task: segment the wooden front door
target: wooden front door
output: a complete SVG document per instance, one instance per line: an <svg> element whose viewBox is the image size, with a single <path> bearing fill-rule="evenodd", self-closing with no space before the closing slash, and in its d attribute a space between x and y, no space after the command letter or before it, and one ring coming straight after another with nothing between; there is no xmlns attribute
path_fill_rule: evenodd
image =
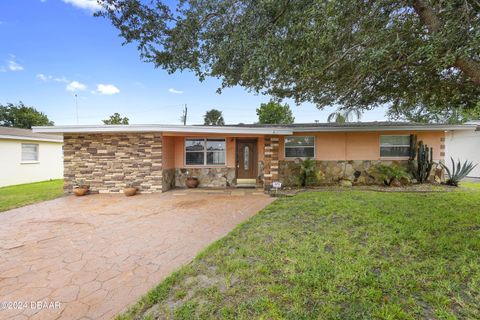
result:
<svg viewBox="0 0 480 320"><path fill-rule="evenodd" d="M256 140L241 140L237 139L237 151L236 155L237 161L237 179L256 179L257 173L257 145Z"/></svg>

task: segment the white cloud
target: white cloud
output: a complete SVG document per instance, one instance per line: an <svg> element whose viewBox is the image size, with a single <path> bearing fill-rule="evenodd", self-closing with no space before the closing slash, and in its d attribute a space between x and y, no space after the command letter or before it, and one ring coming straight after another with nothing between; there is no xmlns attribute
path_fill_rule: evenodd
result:
<svg viewBox="0 0 480 320"><path fill-rule="evenodd" d="M15 56L13 55L11 55L11 60L8 61L8 69L11 71L21 71L25 68L24 67L15 61Z"/></svg>
<svg viewBox="0 0 480 320"><path fill-rule="evenodd" d="M168 90L170 93L177 94L182 94L184 91L177 90L173 88L169 88Z"/></svg>
<svg viewBox="0 0 480 320"><path fill-rule="evenodd" d="M117 87L111 84L98 84L97 87L97 92L103 94L107 95L111 95L119 93L120 91Z"/></svg>
<svg viewBox="0 0 480 320"><path fill-rule="evenodd" d="M96 11L101 9L102 7L98 4L96 0L63 0L64 3L70 4L78 8L92 11Z"/></svg>
<svg viewBox="0 0 480 320"><path fill-rule="evenodd" d="M69 81L69 80L62 76L63 77L55 77L51 75L47 75L40 73L41 74L37 74L36 77L38 79L46 82L49 81L53 81L63 83L68 83Z"/></svg>
<svg viewBox="0 0 480 320"><path fill-rule="evenodd" d="M86 85L83 84L77 81L72 81L66 86L66 90L69 91L73 92L78 91L82 91L86 89L87 88Z"/></svg>
<svg viewBox="0 0 480 320"><path fill-rule="evenodd" d="M47 76L43 74L38 74L37 73L36 78L43 81L48 81L52 79L52 76Z"/></svg>
<svg viewBox="0 0 480 320"><path fill-rule="evenodd" d="M53 81L64 83L68 83L70 81L64 77L53 77Z"/></svg>

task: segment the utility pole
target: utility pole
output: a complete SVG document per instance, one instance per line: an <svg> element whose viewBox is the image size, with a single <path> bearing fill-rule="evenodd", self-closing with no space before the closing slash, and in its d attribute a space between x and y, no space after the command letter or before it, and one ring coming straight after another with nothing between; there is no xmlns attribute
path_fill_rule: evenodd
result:
<svg viewBox="0 0 480 320"><path fill-rule="evenodd" d="M184 113L183 118L184 126L186 126L187 116L188 111L187 106L187 104L185 104L184 109Z"/></svg>
<svg viewBox="0 0 480 320"><path fill-rule="evenodd" d="M78 126L79 123L78 107L78 98L77 94L75 94L75 98L76 112L76 122Z"/></svg>

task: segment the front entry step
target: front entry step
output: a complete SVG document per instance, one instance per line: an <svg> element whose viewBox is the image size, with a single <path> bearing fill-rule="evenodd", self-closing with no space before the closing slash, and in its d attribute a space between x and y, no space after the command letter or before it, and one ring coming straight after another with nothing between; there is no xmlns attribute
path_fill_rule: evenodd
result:
<svg viewBox="0 0 480 320"><path fill-rule="evenodd" d="M237 179L236 183L236 187L239 187L252 188L256 187L256 179Z"/></svg>

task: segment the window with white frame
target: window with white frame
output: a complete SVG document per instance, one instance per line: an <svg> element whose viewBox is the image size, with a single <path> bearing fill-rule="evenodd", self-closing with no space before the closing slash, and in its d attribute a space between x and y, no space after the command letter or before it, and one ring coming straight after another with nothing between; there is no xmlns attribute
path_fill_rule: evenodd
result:
<svg viewBox="0 0 480 320"><path fill-rule="evenodd" d="M37 144L28 144L22 143L21 148L21 161L23 162L27 162L38 161L38 153L39 145Z"/></svg>
<svg viewBox="0 0 480 320"><path fill-rule="evenodd" d="M410 135L381 135L380 138L380 157L408 157L410 154Z"/></svg>
<svg viewBox="0 0 480 320"><path fill-rule="evenodd" d="M185 165L225 165L226 153L226 143L225 139L217 139L195 138L187 138L185 141Z"/></svg>
<svg viewBox="0 0 480 320"><path fill-rule="evenodd" d="M315 155L315 140L314 136L294 136L290 137L285 137L285 158L313 158Z"/></svg>

